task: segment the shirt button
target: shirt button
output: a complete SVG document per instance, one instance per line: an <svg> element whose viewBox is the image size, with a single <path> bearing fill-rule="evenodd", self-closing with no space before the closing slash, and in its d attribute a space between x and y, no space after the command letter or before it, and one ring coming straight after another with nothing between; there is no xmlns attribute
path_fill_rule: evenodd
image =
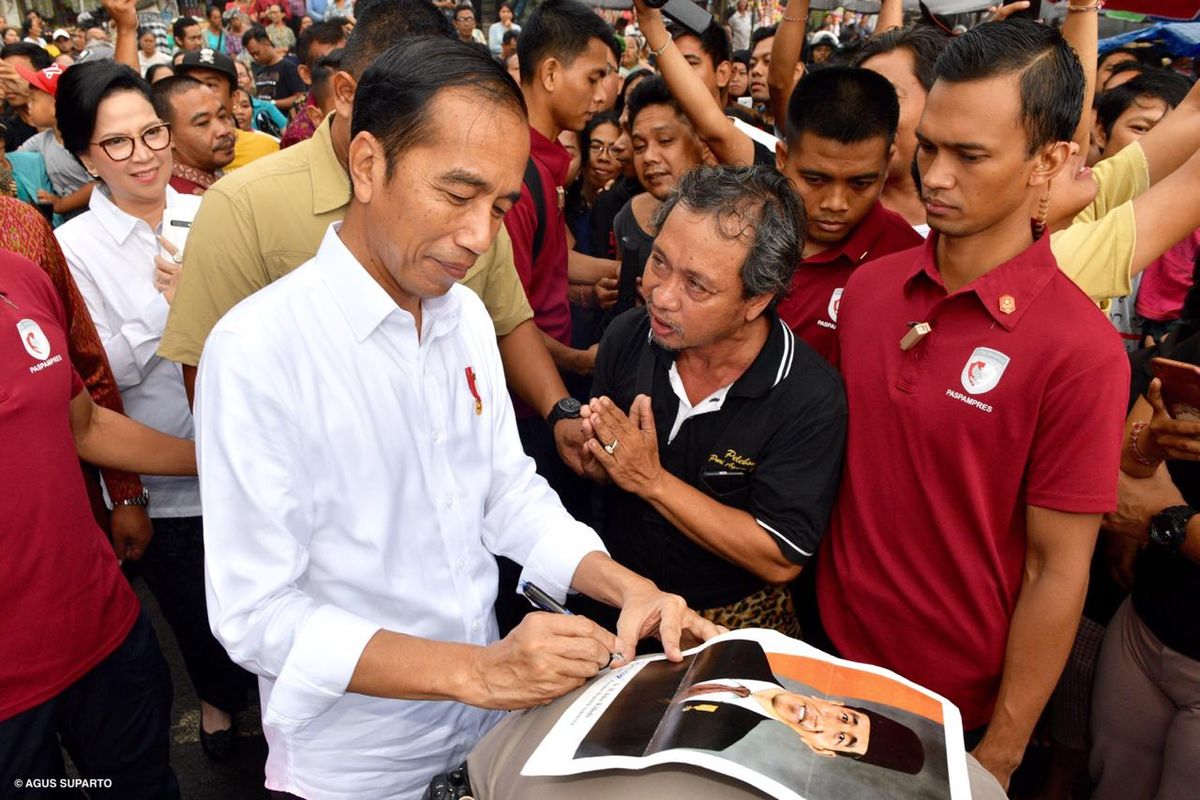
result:
<svg viewBox="0 0 1200 800"><path fill-rule="evenodd" d="M436 444L441 442L442 436L440 431L434 430L432 436L432 441Z"/></svg>
<svg viewBox="0 0 1200 800"><path fill-rule="evenodd" d="M460 558L456 562L456 568L460 570L464 569L466 565L465 560Z"/></svg>
<svg viewBox="0 0 1200 800"><path fill-rule="evenodd" d="M477 621L472 624L472 630L477 633L480 629L480 623Z"/></svg>

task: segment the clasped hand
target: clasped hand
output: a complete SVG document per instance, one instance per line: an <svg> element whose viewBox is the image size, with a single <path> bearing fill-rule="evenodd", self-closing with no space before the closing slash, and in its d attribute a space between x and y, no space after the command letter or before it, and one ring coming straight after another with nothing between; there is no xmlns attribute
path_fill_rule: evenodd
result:
<svg viewBox="0 0 1200 800"><path fill-rule="evenodd" d="M582 408L583 430L586 439L583 444L582 461L585 474L597 480L610 479L622 489L647 499L657 494L666 476L659 459L657 435L650 397L639 394L634 400L627 417L608 397L595 398Z"/></svg>

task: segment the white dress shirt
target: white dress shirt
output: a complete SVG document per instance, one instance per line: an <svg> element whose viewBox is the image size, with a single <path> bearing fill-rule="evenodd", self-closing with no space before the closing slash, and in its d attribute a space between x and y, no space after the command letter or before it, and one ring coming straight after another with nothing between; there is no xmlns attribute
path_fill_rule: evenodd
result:
<svg viewBox="0 0 1200 800"><path fill-rule="evenodd" d="M55 233L104 347L128 416L154 429L182 438L193 438L193 422L179 365L155 355L170 310L166 299L154 286L155 256L161 251L156 232L144 221L119 209L99 185L92 193L88 211L59 226ZM142 476L143 485L152 497L148 512L153 517L200 516L200 492L197 478ZM182 195L167 187L167 207L163 219L193 219L201 198Z"/></svg>
<svg viewBox="0 0 1200 800"><path fill-rule="evenodd" d="M260 675L264 731L269 743L266 787L310 798L418 798L434 774L457 766L500 714L450 702L388 700L345 692L367 641L381 628L425 638L487 645L499 635L493 611L498 576L493 552L525 564L525 576L562 601L581 558L604 547L594 532L571 519L521 448L491 321L479 298L458 284L444 297L423 301L419 342L413 316L399 308L343 245L333 225L314 259L239 304L217 324L206 343L198 377L196 415L205 529L208 611L213 630L235 661ZM466 373L470 367L480 402L479 413Z"/></svg>

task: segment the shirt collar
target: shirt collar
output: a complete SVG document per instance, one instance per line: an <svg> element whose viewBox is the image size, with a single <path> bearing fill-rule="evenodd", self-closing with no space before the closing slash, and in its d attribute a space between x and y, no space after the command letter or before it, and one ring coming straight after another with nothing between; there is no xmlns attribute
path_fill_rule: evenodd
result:
<svg viewBox="0 0 1200 800"><path fill-rule="evenodd" d="M1044 234L1029 247L1011 259L990 270L959 290L954 294L974 293L988 313L1004 328L1011 331L1016 327L1034 300L1051 280L1058 268L1050 248L1050 236ZM904 286L907 294L918 280L929 280L945 291L944 283L936 264L936 246L940 235L935 231L929 235L919 257L907 273Z"/></svg>
<svg viewBox="0 0 1200 800"><path fill-rule="evenodd" d="M551 172L556 186L564 186L571 161L571 156L563 146L556 141L551 141L531 126L530 130L531 144L531 156Z"/></svg>
<svg viewBox="0 0 1200 800"><path fill-rule="evenodd" d="M144 221L121 210L112 200L107 189L102 185L98 185L91 195L89 202L89 209L103 228L118 245L124 245L138 224ZM168 185L166 189L166 209L170 209L177 201L179 194L176 190Z"/></svg>
<svg viewBox="0 0 1200 800"><path fill-rule="evenodd" d="M844 258L852 265L857 266L868 258L871 250L882 236L886 219L886 212L881 202L877 200L866 215L842 242L822 252L803 260L802 263L810 265L829 263Z"/></svg>
<svg viewBox="0 0 1200 800"><path fill-rule="evenodd" d="M789 376L794 361L795 349L795 336L773 311L769 311L764 315L770 323L768 338L751 364L728 389L730 394L748 397L758 397L763 395ZM649 343L660 364L668 369L675 361L676 353L660 346L655 342L652 335L648 332Z"/></svg>
<svg viewBox="0 0 1200 800"><path fill-rule="evenodd" d="M311 144L309 164L312 177L312 187L313 213L319 215L344 207L349 203L351 190L348 174L337 157L333 144L331 130L334 115L332 112L316 130L310 140Z"/></svg>
<svg viewBox="0 0 1200 800"><path fill-rule="evenodd" d="M365 341L392 313L404 313L348 249L337 233L342 223L334 222L327 230L315 258L325 284L357 342ZM456 327L459 315L460 302L452 291L443 296L421 300L421 306L424 337L435 338Z"/></svg>

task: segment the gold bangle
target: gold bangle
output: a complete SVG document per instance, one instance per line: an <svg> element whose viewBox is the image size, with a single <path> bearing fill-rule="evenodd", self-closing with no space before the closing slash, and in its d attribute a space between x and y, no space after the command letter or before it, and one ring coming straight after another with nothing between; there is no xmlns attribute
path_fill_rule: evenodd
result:
<svg viewBox="0 0 1200 800"><path fill-rule="evenodd" d="M660 58L665 51L672 43L674 39L668 38L665 44L661 47L657 49L652 49L649 53L656 58Z"/></svg>
<svg viewBox="0 0 1200 800"><path fill-rule="evenodd" d="M803 23L805 20L802 18L795 18L782 15L781 17L781 21L788 22L799 23Z"/></svg>
<svg viewBox="0 0 1200 800"><path fill-rule="evenodd" d="M1081 6L1079 5L1073 5L1068 2L1067 9L1068 13L1082 13L1097 12L1104 7L1104 0L1094 0L1096 1L1088 5Z"/></svg>

